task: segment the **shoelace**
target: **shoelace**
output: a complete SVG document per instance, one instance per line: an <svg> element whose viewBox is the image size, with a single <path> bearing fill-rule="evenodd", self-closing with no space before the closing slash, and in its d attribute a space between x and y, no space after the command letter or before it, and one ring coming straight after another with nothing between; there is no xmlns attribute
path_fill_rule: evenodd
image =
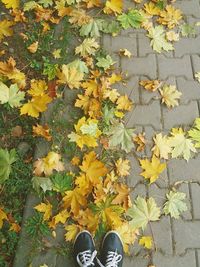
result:
<svg viewBox="0 0 200 267"><path fill-rule="evenodd" d="M86 267L95 266L94 262L93 262L97 254L97 253L96 249L92 254L91 250L86 250L88 251L85 251L78 253L77 257L77 261L80 267Z"/></svg>
<svg viewBox="0 0 200 267"><path fill-rule="evenodd" d="M108 251L108 253L105 266L101 263L99 259L97 257L97 261L100 267L118 267L118 263L122 260L122 255L118 254L117 251L113 252L114 251Z"/></svg>

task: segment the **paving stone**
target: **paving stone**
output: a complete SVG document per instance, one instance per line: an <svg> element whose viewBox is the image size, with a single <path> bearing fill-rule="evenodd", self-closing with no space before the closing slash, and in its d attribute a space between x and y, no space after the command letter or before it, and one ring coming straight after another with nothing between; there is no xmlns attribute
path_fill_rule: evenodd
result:
<svg viewBox="0 0 200 267"><path fill-rule="evenodd" d="M147 104L152 100L157 98L161 96L160 95L158 91L152 92L148 91L141 86L140 85L141 99L141 104ZM176 81L175 77L170 77L164 81L163 80L163 84L165 84L176 85ZM146 80L146 78L145 77L141 77L140 81L141 80Z"/></svg>
<svg viewBox="0 0 200 267"><path fill-rule="evenodd" d="M158 61L158 68L159 78L161 79L165 79L169 77L167 76L184 76L188 79L193 79L193 75L190 57L189 55L186 55L181 58L166 58L165 56L161 55L157 55Z"/></svg>
<svg viewBox="0 0 200 267"><path fill-rule="evenodd" d="M142 57L149 55L147 54L152 54L152 53L156 54L156 53L152 48L150 45L150 40L146 35L146 31L143 35L143 33L138 33L138 45L139 55L137 56ZM167 52L162 52L162 54L163 54L167 57L173 57L173 52L171 51Z"/></svg>
<svg viewBox="0 0 200 267"><path fill-rule="evenodd" d="M133 56L136 56L137 54L137 41L136 39L137 35L135 34L131 34L131 36L120 36L112 37L111 40L111 45L109 51L111 51L117 53L118 53L120 49L127 49L131 52Z"/></svg>
<svg viewBox="0 0 200 267"><path fill-rule="evenodd" d="M156 59L155 55L151 54L146 57L142 57L134 58L134 57L130 59L124 58L121 59L121 66L124 72L128 71L128 75L145 75L152 79L155 79L157 75L157 70Z"/></svg>
<svg viewBox="0 0 200 267"><path fill-rule="evenodd" d="M182 0L175 2L175 6L180 9L181 9L182 13L185 15L191 15L195 17L200 18L200 7L199 2L198 0L184 1L180 1Z"/></svg>
<svg viewBox="0 0 200 267"><path fill-rule="evenodd" d="M186 252L187 249L193 249L197 248L200 249L200 221L194 221L188 222L180 220L173 220L174 239L175 241L175 250L176 254L180 255Z"/></svg>
<svg viewBox="0 0 200 267"><path fill-rule="evenodd" d="M70 260L68 256L62 256L58 255L56 261L56 267L68 267L73 266L74 262L72 260L71 258Z"/></svg>
<svg viewBox="0 0 200 267"><path fill-rule="evenodd" d="M199 267L200 265L200 250L197 250L196 257L197 263L197 267Z"/></svg>
<svg viewBox="0 0 200 267"><path fill-rule="evenodd" d="M188 251L185 255L181 256L174 256L168 257L170 256L164 256L160 253L157 253L153 255L153 262L155 266L162 267L196 267L195 251Z"/></svg>
<svg viewBox="0 0 200 267"><path fill-rule="evenodd" d="M158 206L161 207L163 206L166 200L166 193L168 193L168 189L164 188L162 189L158 187L154 182L153 184L149 185L148 188L148 193L149 197L153 197L155 200Z"/></svg>
<svg viewBox="0 0 200 267"><path fill-rule="evenodd" d="M174 127L186 126L187 125L192 125L195 119L195 118L199 117L199 114L198 105L196 101L192 101L187 105L181 105L174 108L172 110L167 108L167 107L162 106L163 112L163 117L164 125L164 129L169 129L169 130Z"/></svg>
<svg viewBox="0 0 200 267"><path fill-rule="evenodd" d="M31 263L31 266L34 267L40 267L40 266L45 264L49 267L56 267L56 262L57 254L55 250L51 249L49 249L49 250L41 252L41 253L36 255Z"/></svg>
<svg viewBox="0 0 200 267"><path fill-rule="evenodd" d="M192 211L191 202L189 189L189 185L187 184L181 184L179 188L178 186L178 191L182 192L186 194L186 198L185 202L187 206L188 210L184 212L183 212L181 216L184 218L182 219L188 220L192 220Z"/></svg>
<svg viewBox="0 0 200 267"><path fill-rule="evenodd" d="M140 102L139 84L139 77L135 76L134 76L127 78L127 84L125 85L121 84L121 83L114 85L114 88L118 89L119 93L123 95L126 94L130 97L129 98L134 102L132 103L139 104Z"/></svg>
<svg viewBox="0 0 200 267"><path fill-rule="evenodd" d="M146 186L145 185L141 183L142 184L137 184L133 189L131 192L131 194L130 194L132 202L134 202L138 196L140 196L146 198L147 194Z"/></svg>
<svg viewBox="0 0 200 267"><path fill-rule="evenodd" d="M159 101L153 101L151 104L147 105L135 105L135 107L128 117L127 120L127 126L131 128L131 127L135 127L136 125L141 126L152 126L156 129L158 129L158 130L162 128L161 121L161 113Z"/></svg>
<svg viewBox="0 0 200 267"><path fill-rule="evenodd" d="M200 203L199 205L200 201L200 184L196 183L192 183L191 185L191 189L192 201L193 211L194 219L200 219Z"/></svg>
<svg viewBox="0 0 200 267"><path fill-rule="evenodd" d="M175 57L181 57L186 54L198 54L199 52L200 35L196 37L186 38L181 38L179 41L175 43L174 48L175 46Z"/></svg>
<svg viewBox="0 0 200 267"><path fill-rule="evenodd" d="M200 174L200 154L198 154L195 159L191 159L187 162L186 160L182 159L171 159L168 163L168 167L170 184L173 184L178 181L189 181L200 182Z"/></svg>
<svg viewBox="0 0 200 267"><path fill-rule="evenodd" d="M135 187L136 183L137 185L138 183L143 181L143 180L142 176L138 175L141 173L141 170L138 159L137 159L133 156L129 156L128 158L130 161L130 174L127 178L127 183L129 187Z"/></svg>
<svg viewBox="0 0 200 267"><path fill-rule="evenodd" d="M151 222L153 234L155 240L156 248L164 254L167 255L172 255L173 253L172 234L170 220L169 216L164 216L157 222Z"/></svg>
<svg viewBox="0 0 200 267"><path fill-rule="evenodd" d="M194 73L192 74L195 75L195 73L200 71L200 56L198 55L193 55L191 56L193 68Z"/></svg>
<svg viewBox="0 0 200 267"><path fill-rule="evenodd" d="M182 91L182 97L181 95L180 102L182 104L186 104L192 100L200 100L200 85L197 81L191 80L189 81L182 77L178 77L177 80L177 88L181 93Z"/></svg>
<svg viewBox="0 0 200 267"><path fill-rule="evenodd" d="M123 266L128 267L147 267L149 262L149 260L144 258L138 257L125 257L124 259Z"/></svg>

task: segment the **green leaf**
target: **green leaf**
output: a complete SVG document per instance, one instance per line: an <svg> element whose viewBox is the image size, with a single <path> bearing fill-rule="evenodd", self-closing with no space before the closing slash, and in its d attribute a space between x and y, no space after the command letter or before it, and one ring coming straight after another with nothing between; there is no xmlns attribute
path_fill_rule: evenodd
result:
<svg viewBox="0 0 200 267"><path fill-rule="evenodd" d="M105 123L105 124L109 126L113 119L114 119L114 115L115 109L113 108L109 108L108 105L105 105L103 108L103 120Z"/></svg>
<svg viewBox="0 0 200 267"><path fill-rule="evenodd" d="M115 21L104 21L102 25L102 32L112 34L114 36L118 34L120 32L121 28L119 22Z"/></svg>
<svg viewBox="0 0 200 267"><path fill-rule="evenodd" d="M126 151L127 153L131 151L134 147L134 145L132 139L134 135L134 129L129 129L125 128L124 124L122 123L118 123L118 124L113 126L110 131L109 134L111 134L110 140L109 141L109 145L112 146L116 147L116 146L120 145L122 149Z"/></svg>
<svg viewBox="0 0 200 267"><path fill-rule="evenodd" d="M34 1L28 1L28 2L24 4L23 10L25 11L29 11L32 10L37 7L38 4Z"/></svg>
<svg viewBox="0 0 200 267"><path fill-rule="evenodd" d="M43 7L47 8L48 7L53 5L53 0L40 0L39 3L43 5Z"/></svg>
<svg viewBox="0 0 200 267"><path fill-rule="evenodd" d="M100 37L100 32L102 29L104 20L100 19L96 20L94 20L87 24L83 25L80 29L80 35L83 36Z"/></svg>
<svg viewBox="0 0 200 267"><path fill-rule="evenodd" d="M79 72L85 73L89 73L88 67L87 66L84 61L79 60L81 59L77 59L73 61L66 65L70 67L70 68L72 67L76 68Z"/></svg>
<svg viewBox="0 0 200 267"><path fill-rule="evenodd" d="M152 46L153 50L158 51L156 52L161 53L163 49L164 50L167 51L174 50L174 48L172 44L168 42L167 41L165 37L165 32L163 26L159 25L160 26L153 27L149 29L147 36L152 39L150 45Z"/></svg>
<svg viewBox="0 0 200 267"><path fill-rule="evenodd" d="M24 100L25 94L24 92L19 91L18 85L16 84L12 84L9 89L4 83L0 82L0 100L1 104L3 104L7 103L12 107L17 107L21 106L21 101Z"/></svg>
<svg viewBox="0 0 200 267"><path fill-rule="evenodd" d="M16 150L14 149L10 150L10 152L6 149L0 149L0 184L1 184L6 180L8 179L11 172L12 166L11 166L17 159L16 154Z"/></svg>
<svg viewBox="0 0 200 267"><path fill-rule="evenodd" d="M200 118L196 118L194 126L191 130L189 130L188 132L189 138L190 136L192 140L196 142L195 147L200 148Z"/></svg>
<svg viewBox="0 0 200 267"><path fill-rule="evenodd" d="M192 35L192 36L196 35L196 30L194 26L192 25L186 24L184 24L180 26L181 30L181 32L182 36L187 37L190 35Z"/></svg>
<svg viewBox="0 0 200 267"><path fill-rule="evenodd" d="M120 21L121 25L124 29L127 29L131 27L136 28L140 28L141 23L144 21L144 17L141 14L139 10L135 10L134 9L130 10L126 15L125 13L121 15L118 16L117 20Z"/></svg>
<svg viewBox="0 0 200 267"><path fill-rule="evenodd" d="M48 190L51 191L52 189L53 184L52 183L50 179L51 178L46 177L42 177L34 176L32 179L33 188L39 193L40 188L42 189L44 193Z"/></svg>
<svg viewBox="0 0 200 267"><path fill-rule="evenodd" d="M169 194L166 195L168 200L167 201L164 205L164 211L165 215L170 214L172 218L178 219L180 215L180 213L185 211L187 210L187 206L186 203L182 202L185 200L186 196L186 194L181 192L170 191Z"/></svg>
<svg viewBox="0 0 200 267"><path fill-rule="evenodd" d="M56 173L55 175L51 176L51 180L53 184L53 190L55 190L57 192L63 193L68 190L71 190L72 188L73 176L68 174L62 173Z"/></svg>
<svg viewBox="0 0 200 267"><path fill-rule="evenodd" d="M97 61L96 66L97 66L104 69L105 70L109 69L114 63L115 65L115 63L112 59L110 55L105 56L107 57L97 57Z"/></svg>
<svg viewBox="0 0 200 267"><path fill-rule="evenodd" d="M130 225L136 229L138 228L142 228L144 230L149 222L152 221L158 221L160 216L160 209L157 205L154 199L153 198L149 198L147 201L143 198L139 196L138 196L134 203L133 207L129 208L127 212L127 215L131 217L133 219L130 221Z"/></svg>
<svg viewBox="0 0 200 267"><path fill-rule="evenodd" d="M58 64L51 64L47 62L44 63L43 75L47 75L48 76L48 80L53 80L56 76L58 68Z"/></svg>

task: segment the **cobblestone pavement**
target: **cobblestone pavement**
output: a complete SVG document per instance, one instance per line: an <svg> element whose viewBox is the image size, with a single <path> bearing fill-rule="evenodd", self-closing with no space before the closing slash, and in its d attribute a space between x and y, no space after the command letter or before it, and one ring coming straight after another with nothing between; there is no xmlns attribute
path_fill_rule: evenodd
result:
<svg viewBox="0 0 200 267"><path fill-rule="evenodd" d="M149 40L145 35L145 31L141 30L128 30L122 32L120 36L112 37L105 35L102 41L103 46L112 54L118 65L124 71L128 71L129 77L127 88L119 88L120 92L126 91L135 104L133 111L128 114L127 119L127 125L130 127L136 127L137 131L145 131L147 139L150 140L155 133L161 131L166 133L173 127L182 126L184 127L191 126L195 118L200 116L200 85L194 79L195 72L200 71L200 31L195 38L182 38L175 46L175 50L172 52L161 54L154 53L149 44ZM184 214L180 220L173 220L168 217L164 217L158 222L152 224L152 228L157 248L157 252L147 255L145 251L135 245L131 250L131 256L125 258L124 267L146 267L152 264L158 267L200 267L200 155L198 155L187 163L185 160L179 160L173 159L169 161L167 169L160 179L150 187L145 186L142 182L142 178L139 174L141 170L136 159L131 157L132 172L130 176L127 180L128 185L134 189L132 196L133 200L139 194L145 196L153 196L161 206L169 186L179 181L186 181L180 185L179 190L186 193L189 210ZM165 80L172 84L175 84L182 94L180 105L172 110L170 110L160 105L160 101L155 99L154 93L150 93L139 87L138 81L145 78ZM32 267L38 267L42 264L46 263L49 267L57 267L72 266L65 257L60 256L50 249L48 251L44 251L33 260ZM184 14L186 14L188 22L200 21L200 1L196 0L182 0L177 2L176 6L181 8ZM25 258L28 254L28 245L24 245L22 242L19 248L14 267L20 267L27 266L25 263ZM117 53L121 48L125 48L131 51L134 56L131 59L118 57ZM36 196L29 196L28 204L32 205L37 202ZM29 207L26 207L25 215L29 213ZM150 156L150 150L145 153Z"/></svg>

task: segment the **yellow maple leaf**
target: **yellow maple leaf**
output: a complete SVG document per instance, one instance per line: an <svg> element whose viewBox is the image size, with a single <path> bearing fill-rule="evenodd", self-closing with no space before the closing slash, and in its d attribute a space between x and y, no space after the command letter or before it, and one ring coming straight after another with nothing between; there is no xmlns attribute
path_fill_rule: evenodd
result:
<svg viewBox="0 0 200 267"><path fill-rule="evenodd" d="M34 209L35 209L40 212L43 213L44 213L43 218L44 221L48 221L52 214L52 205L48 202L47 204L43 203L41 203L34 207Z"/></svg>
<svg viewBox="0 0 200 267"><path fill-rule="evenodd" d="M37 41L33 43L27 48L31 54L32 52L33 54L37 52L39 43L38 41Z"/></svg>
<svg viewBox="0 0 200 267"><path fill-rule="evenodd" d="M1 21L0 22L0 41L5 37L12 36L13 32L12 28L10 27L14 25L13 21L10 21L6 19L5 19Z"/></svg>
<svg viewBox="0 0 200 267"><path fill-rule="evenodd" d="M123 0L109 0L109 1L107 0L105 5L104 12L104 13L109 14L110 14L114 13L115 15L123 13L122 12L123 4Z"/></svg>
<svg viewBox="0 0 200 267"><path fill-rule="evenodd" d="M120 74L112 73L111 77L108 78L108 80L111 85L121 81L122 79L122 75Z"/></svg>
<svg viewBox="0 0 200 267"><path fill-rule="evenodd" d="M175 31L170 31L166 32L166 38L168 41L172 41L176 42L179 41L179 34L174 32Z"/></svg>
<svg viewBox="0 0 200 267"><path fill-rule="evenodd" d="M8 218L5 212L0 208L0 229L1 229L3 225L3 221L6 220L8 220Z"/></svg>
<svg viewBox="0 0 200 267"><path fill-rule="evenodd" d="M15 9L19 8L20 0L1 0L2 3L4 3L7 9L11 8Z"/></svg>
<svg viewBox="0 0 200 267"><path fill-rule="evenodd" d="M36 96L42 96L46 93L44 92L47 91L48 87L45 81L43 80L36 80L32 79L31 82L31 87L28 91L28 92L30 95L35 97Z"/></svg>
<svg viewBox="0 0 200 267"><path fill-rule="evenodd" d="M101 5L101 1L99 0L83 0L84 3L85 1L87 8L97 7L100 7Z"/></svg>
<svg viewBox="0 0 200 267"><path fill-rule="evenodd" d="M66 191L65 196L63 198L63 202L64 208L70 208L70 210L76 217L79 213L80 209L86 207L87 203L87 200L83 194L82 190L78 188L76 188L73 190Z"/></svg>
<svg viewBox="0 0 200 267"><path fill-rule="evenodd" d="M67 219L71 216L70 215L68 211L66 210L64 210L58 213L58 214L53 217L53 219L55 223L56 226L59 222L60 223L65 224Z"/></svg>
<svg viewBox="0 0 200 267"><path fill-rule="evenodd" d="M142 80L144 81L140 81L139 84L145 88L146 90L154 92L155 91L161 86L162 82L161 82L158 80Z"/></svg>
<svg viewBox="0 0 200 267"><path fill-rule="evenodd" d="M123 160L121 157L120 160L119 158L115 164L117 173L120 176L126 176L130 174L129 172L130 168L130 164L129 166L130 161L126 159L127 160Z"/></svg>
<svg viewBox="0 0 200 267"><path fill-rule="evenodd" d="M121 226L123 222L120 216L120 214L118 214L115 210L114 211L112 207L109 207L104 209L101 215L102 217L103 222L107 224L107 225L110 229L114 229L119 227Z"/></svg>
<svg viewBox="0 0 200 267"><path fill-rule="evenodd" d="M84 73L80 72L74 67L70 67L66 65L62 65L62 71L58 71L57 75L59 79L58 82L58 83L62 84L66 84L68 85L70 89L77 88L79 88L83 79L84 75Z"/></svg>
<svg viewBox="0 0 200 267"><path fill-rule="evenodd" d="M141 167L145 170L139 175L142 175L145 179L149 179L151 184L152 183L155 182L166 167L166 163L160 163L160 161L154 154L151 161L147 160L149 159L139 160L141 165Z"/></svg>
<svg viewBox="0 0 200 267"><path fill-rule="evenodd" d="M19 233L21 229L20 225L14 222L15 223L11 223L11 225L9 229L9 231L13 231L17 233Z"/></svg>
<svg viewBox="0 0 200 267"><path fill-rule="evenodd" d="M40 136L44 137L47 141L51 141L52 139L52 137L49 132L50 130L48 126L49 125L45 125L43 126L38 124L35 126L33 126L33 136Z"/></svg>
<svg viewBox="0 0 200 267"><path fill-rule="evenodd" d="M7 62L0 62L0 74L7 77L10 81L11 80L18 85L20 89L23 89L25 87L26 83L26 79L25 74L20 71L16 68L16 64L15 60L11 57L10 57Z"/></svg>
<svg viewBox="0 0 200 267"><path fill-rule="evenodd" d="M36 176L40 176L43 173L47 176L52 174L53 172L53 170L59 171L63 171L64 170L64 166L62 162L60 161L61 157L61 155L55 152L51 151L50 151L47 156L34 162L33 166L35 167L34 172Z"/></svg>
<svg viewBox="0 0 200 267"><path fill-rule="evenodd" d="M115 229L120 236L123 244L124 252L129 254L129 246L134 243L137 237L138 231L133 228L128 222L124 222L121 226Z"/></svg>
<svg viewBox="0 0 200 267"><path fill-rule="evenodd" d="M160 18L157 19L157 22L163 25L166 25L169 29L173 29L175 26L179 25L180 21L182 18L182 14L181 10L177 9L171 5L167 5L165 8L165 10L160 11L160 15L159 13Z"/></svg>
<svg viewBox="0 0 200 267"><path fill-rule="evenodd" d="M130 190L127 185L123 184L116 184L115 187L115 191L117 194L117 196L113 199L112 203L117 205L119 204L123 204L123 208L126 210L132 206L132 205L129 193L130 193Z"/></svg>
<svg viewBox="0 0 200 267"><path fill-rule="evenodd" d="M166 104L168 108L174 107L179 105L178 101L180 98L182 94L181 92L176 89L176 86L171 85L167 85L167 84L162 87L164 88L159 89L159 91L161 95L162 99L162 103L164 103Z"/></svg>
<svg viewBox="0 0 200 267"><path fill-rule="evenodd" d="M114 103L115 103L117 99L118 99L120 95L117 90L118 89L106 89L103 94L103 98L105 99L108 98Z"/></svg>
<svg viewBox="0 0 200 267"><path fill-rule="evenodd" d="M72 225L67 225L65 228L65 229L67 232L65 235L65 240L68 241L73 241L78 233L81 231L81 227L80 226L75 224L70 224Z"/></svg>
<svg viewBox="0 0 200 267"><path fill-rule="evenodd" d="M81 45L77 46L75 50L75 54L79 54L83 57L85 57L89 55L94 55L96 51L99 47L99 45L95 40L95 38L88 38L84 39L84 40Z"/></svg>
<svg viewBox="0 0 200 267"><path fill-rule="evenodd" d="M161 10L162 9L159 9L153 2L149 2L144 4L144 9L146 13L152 16L159 15Z"/></svg>
<svg viewBox="0 0 200 267"><path fill-rule="evenodd" d="M55 2L56 6L55 4L55 8L58 12L58 16L61 17L63 17L67 15L68 16L70 15L72 11L72 7L68 6L69 7L65 7L66 2L64 1L66 0L60 0Z"/></svg>
<svg viewBox="0 0 200 267"><path fill-rule="evenodd" d="M86 210L80 210L79 215L76 219L81 226L83 226L83 228L88 230L91 234L95 234L96 231L98 227L99 223L99 216L94 214L91 210L87 208Z"/></svg>
<svg viewBox="0 0 200 267"><path fill-rule="evenodd" d="M75 166L78 166L80 162L80 158L76 156L74 156L71 161L71 164Z"/></svg>
<svg viewBox="0 0 200 267"><path fill-rule="evenodd" d="M139 241L139 245L143 246L148 249L151 249L152 247L152 237L150 236L142 236Z"/></svg>
<svg viewBox="0 0 200 267"><path fill-rule="evenodd" d="M40 96L34 97L20 108L20 114L22 115L27 114L32 117L36 117L35 118L39 117L39 113L45 111L47 108L47 104L49 104L52 100L53 99L46 94L42 95L44 96Z"/></svg>
<svg viewBox="0 0 200 267"><path fill-rule="evenodd" d="M119 52L120 57L121 56L125 56L129 58L131 58L132 54L129 50L125 49L120 49Z"/></svg>
<svg viewBox="0 0 200 267"><path fill-rule="evenodd" d="M155 145L152 149L153 153L158 157L166 159L168 159L168 154L171 153L172 149L172 147L171 147L169 138L166 136L162 136L162 133L158 133L160 134L155 134L157 135L153 138Z"/></svg>
<svg viewBox="0 0 200 267"><path fill-rule="evenodd" d="M98 88L98 81L97 83L96 79L91 79L87 81L82 83L81 85L82 87L85 91L85 96L89 96L93 95L96 99L99 95Z"/></svg>
<svg viewBox="0 0 200 267"><path fill-rule="evenodd" d="M127 95L122 95L124 96L120 96L117 101L116 103L117 105L117 109L129 111L131 110L133 105L132 101L130 101Z"/></svg>
<svg viewBox="0 0 200 267"><path fill-rule="evenodd" d="M80 9L73 9L73 11L69 14L70 18L69 21L71 24L74 24L80 27L85 24L87 24L93 20L92 17L91 17L87 15L85 10L78 8Z"/></svg>
<svg viewBox="0 0 200 267"><path fill-rule="evenodd" d="M98 160L97 159L96 153L93 151L92 151L87 154L84 155L84 158L81 166L80 167L81 170L86 173L86 175L90 180L93 185L95 185L99 183L100 179L100 177L102 177L107 174L108 170L102 162Z"/></svg>
<svg viewBox="0 0 200 267"><path fill-rule="evenodd" d="M144 151L146 143L145 137L145 133L140 133L134 137L133 140L134 142L137 146L136 150L140 152L140 151Z"/></svg>

